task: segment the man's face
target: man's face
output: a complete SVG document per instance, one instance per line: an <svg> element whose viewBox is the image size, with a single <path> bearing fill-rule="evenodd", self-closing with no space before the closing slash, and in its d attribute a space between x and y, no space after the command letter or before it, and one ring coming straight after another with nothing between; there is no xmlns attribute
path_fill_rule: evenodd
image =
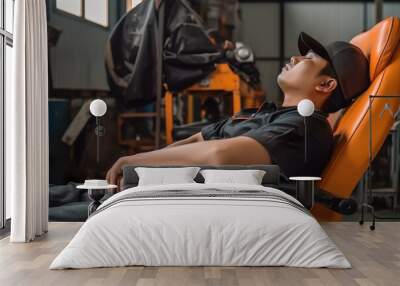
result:
<svg viewBox="0 0 400 286"><path fill-rule="evenodd" d="M294 92L298 94L309 95L311 96L315 91L315 87L319 85L324 76L320 75L320 71L328 64L328 61L317 55L317 54L310 50L305 56L293 56L288 64L283 67L279 75L277 80L279 85L284 93L289 93L289 94Z"/></svg>

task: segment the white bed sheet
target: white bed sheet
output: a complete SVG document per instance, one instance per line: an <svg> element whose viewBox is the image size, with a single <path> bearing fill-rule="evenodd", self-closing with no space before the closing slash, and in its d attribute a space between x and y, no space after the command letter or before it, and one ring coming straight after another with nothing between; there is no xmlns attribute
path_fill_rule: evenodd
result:
<svg viewBox="0 0 400 286"><path fill-rule="evenodd" d="M134 265L157 266L276 266L311 267L351 268L350 264L343 254L331 240L313 217L289 205L260 199L215 198L153 199L134 201L125 201L111 205L118 198L131 192L137 192L171 190L202 190L209 188L220 190L260 190L284 196L297 202L294 198L276 189L261 186L230 184L201 184L193 183L158 186L145 186L128 189L113 196L103 203L99 209L109 206L86 221L72 240L50 265L50 269L108 267Z"/></svg>

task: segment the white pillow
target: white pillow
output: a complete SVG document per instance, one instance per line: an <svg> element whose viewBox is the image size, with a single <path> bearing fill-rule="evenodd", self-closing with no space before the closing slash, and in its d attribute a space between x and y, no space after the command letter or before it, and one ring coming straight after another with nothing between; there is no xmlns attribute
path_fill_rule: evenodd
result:
<svg viewBox="0 0 400 286"><path fill-rule="evenodd" d="M227 170L207 169L200 171L200 172L204 178L206 184L211 183L231 183L242 184L257 185L261 185L264 176L266 172L262 170Z"/></svg>
<svg viewBox="0 0 400 286"><path fill-rule="evenodd" d="M156 185L173 184L195 183L194 179L201 168L197 167L193 167L163 168L154 168L138 167L134 169L138 175L139 179L138 186Z"/></svg>

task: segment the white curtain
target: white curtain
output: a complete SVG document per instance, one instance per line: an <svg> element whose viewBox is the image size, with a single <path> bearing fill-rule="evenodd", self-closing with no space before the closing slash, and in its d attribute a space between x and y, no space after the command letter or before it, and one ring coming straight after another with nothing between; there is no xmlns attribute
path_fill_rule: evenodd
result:
<svg viewBox="0 0 400 286"><path fill-rule="evenodd" d="M47 47L47 26L45 0L16 0L15 4L14 41L13 53L14 58L13 81L13 92L6 97L6 159L6 186L11 192L11 231L10 242L26 242L30 241L46 232L48 228L48 70Z"/></svg>

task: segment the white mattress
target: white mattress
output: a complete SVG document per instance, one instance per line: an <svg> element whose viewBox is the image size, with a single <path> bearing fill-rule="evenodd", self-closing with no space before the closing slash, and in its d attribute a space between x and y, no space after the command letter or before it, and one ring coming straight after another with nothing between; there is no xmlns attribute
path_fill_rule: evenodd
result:
<svg viewBox="0 0 400 286"><path fill-rule="evenodd" d="M262 190L269 193L283 196L298 203L295 199L276 189L251 185L203 184L187 184L137 187L126 190L111 197L98 208L103 210L88 219L71 241L50 265L50 269L106 267L135 265L156 266L275 266L350 268L350 264L343 254L330 239L315 219L310 215L288 204L254 198L190 198L157 198L123 201L113 204L120 197L135 192L174 190L201 190L213 188L219 190Z"/></svg>

